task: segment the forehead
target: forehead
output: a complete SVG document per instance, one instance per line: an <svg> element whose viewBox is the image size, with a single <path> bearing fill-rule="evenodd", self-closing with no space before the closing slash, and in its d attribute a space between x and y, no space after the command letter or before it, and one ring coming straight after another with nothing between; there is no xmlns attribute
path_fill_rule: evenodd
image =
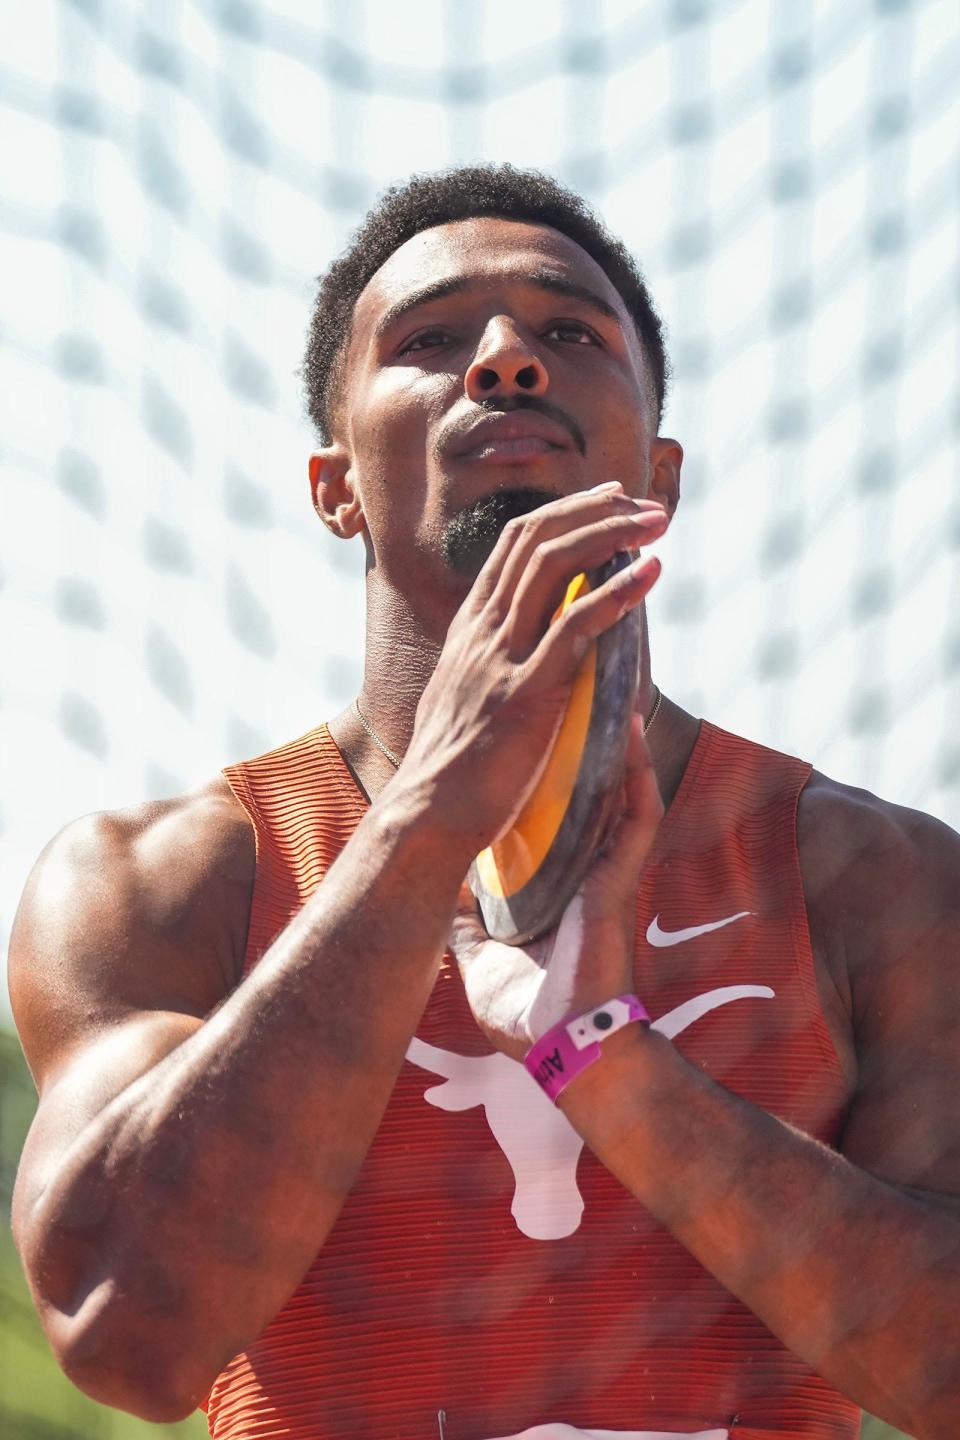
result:
<svg viewBox="0 0 960 1440"><path fill-rule="evenodd" d="M375 324L384 310L407 294L440 280L473 280L481 287L519 279L548 265L551 271L589 287L616 309L626 324L630 320L621 296L598 263L573 240L548 226L491 217L480 217L438 225L417 234L400 246L373 276L357 300L354 316L354 330L360 332Z"/></svg>

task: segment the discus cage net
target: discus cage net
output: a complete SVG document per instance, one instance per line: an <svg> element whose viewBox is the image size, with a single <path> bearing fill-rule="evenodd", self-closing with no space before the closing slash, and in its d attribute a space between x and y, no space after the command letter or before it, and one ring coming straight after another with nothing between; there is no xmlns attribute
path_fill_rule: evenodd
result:
<svg viewBox="0 0 960 1440"><path fill-rule="evenodd" d="M80 813L173 794L330 716L356 691L362 643L362 554L325 534L310 509L304 460L312 442L297 375L315 280L384 186L417 172L482 159L545 168L584 194L638 258L666 324L675 377L663 429L685 445L682 509L661 552L666 572L649 604L655 679L685 707L739 733L812 760L819 770L960 825L960 582L958 186L960 171L960 16L941 0L648 0L641 4L602 0L417 0L173 0L159 8L112 0L33 0L7 26L1 67L0 386L3 391L0 674L0 947L31 861L58 827ZM136 1422L77 1404L68 1385L43 1379L16 1412L16 1435L135 1434ZM7 1264L0 1345L7 1373L41 1374L26 1303ZM13 1048L0 1112L6 1192L29 1103Z"/></svg>

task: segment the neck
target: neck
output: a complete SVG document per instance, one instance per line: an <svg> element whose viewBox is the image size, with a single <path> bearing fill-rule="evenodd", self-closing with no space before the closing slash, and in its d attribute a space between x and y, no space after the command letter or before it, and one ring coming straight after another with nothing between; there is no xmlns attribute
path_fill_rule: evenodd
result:
<svg viewBox="0 0 960 1440"><path fill-rule="evenodd" d="M368 579L364 670L360 701L364 715L382 740L398 755L403 755L409 743L420 698L436 666L442 644L427 633L427 627L406 598L394 591L385 591Z"/></svg>
<svg viewBox="0 0 960 1440"><path fill-rule="evenodd" d="M442 644L406 598L373 583L368 576L364 677L359 702L363 715L380 740L401 759L408 746L420 697L436 666ZM651 757L665 806L673 799L697 736L699 722L664 696L649 738ZM333 737L366 794L373 799L396 772L390 761L365 732L352 703L330 726ZM641 614L640 673L638 708L649 717L657 694L651 673L648 627L645 606Z"/></svg>

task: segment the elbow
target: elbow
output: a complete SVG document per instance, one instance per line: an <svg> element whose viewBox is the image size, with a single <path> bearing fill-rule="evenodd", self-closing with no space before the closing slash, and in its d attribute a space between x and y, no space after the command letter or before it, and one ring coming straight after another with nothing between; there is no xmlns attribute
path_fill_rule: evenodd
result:
<svg viewBox="0 0 960 1440"><path fill-rule="evenodd" d="M22 1205L16 1215L15 1237L32 1297L52 1353L67 1379L92 1400L153 1423L177 1423L193 1413L207 1394L224 1363L222 1349L214 1353L210 1340L217 1328L201 1315L202 1308L169 1271L154 1263L146 1267L142 1255L136 1265L125 1263L122 1255L94 1244L81 1245L46 1222L39 1206L27 1215Z"/></svg>
<svg viewBox="0 0 960 1440"><path fill-rule="evenodd" d="M155 1369L133 1373L114 1367L109 1369L86 1362L76 1362L70 1357L58 1357L64 1374L83 1393L98 1403L130 1414L142 1420L156 1424L175 1424L188 1418L196 1409L203 1392L195 1400L169 1374L158 1374Z"/></svg>
<svg viewBox="0 0 960 1440"><path fill-rule="evenodd" d="M207 1394L221 1366L215 1365L186 1319L173 1313L146 1313L131 1305L114 1284L103 1282L84 1297L78 1306L62 1307L41 1301L38 1307L45 1332L61 1370L76 1387L96 1402L134 1415L152 1423L177 1423L192 1414Z"/></svg>
<svg viewBox="0 0 960 1440"><path fill-rule="evenodd" d="M950 1385L941 1389L930 1402L919 1408L906 1433L913 1436L918 1440L955 1440L957 1433L957 1418L960 1413L960 1377L955 1377Z"/></svg>
<svg viewBox="0 0 960 1440"><path fill-rule="evenodd" d="M928 1364L921 1384L914 1390L914 1403L890 1421L906 1434L918 1440L956 1440L960 1410L960 1355L951 1353L939 1356L939 1363L935 1360Z"/></svg>
<svg viewBox="0 0 960 1440"><path fill-rule="evenodd" d="M199 1407L226 1362L243 1347L224 1331L222 1316L210 1314L196 1289L184 1286L182 1276L140 1255L136 1264L125 1263L124 1255L92 1246L89 1251L67 1244L38 1225L20 1225L18 1235L21 1257L41 1323L57 1363L70 1382L96 1402L126 1412L152 1423L169 1424L184 1420Z"/></svg>
<svg viewBox="0 0 960 1440"><path fill-rule="evenodd" d="M128 1413L154 1424L172 1424L187 1419L196 1409L212 1385L212 1378L189 1364L189 1340L185 1339L175 1354L152 1337L138 1341L135 1332L126 1336L122 1344L102 1332L78 1327L67 1336L51 1337L52 1348L63 1373L82 1392L99 1403Z"/></svg>

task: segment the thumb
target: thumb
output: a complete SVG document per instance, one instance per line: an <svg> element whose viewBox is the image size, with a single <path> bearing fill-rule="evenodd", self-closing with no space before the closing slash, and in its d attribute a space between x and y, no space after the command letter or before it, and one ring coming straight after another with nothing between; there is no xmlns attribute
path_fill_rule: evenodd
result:
<svg viewBox="0 0 960 1440"><path fill-rule="evenodd" d="M449 944L452 951L459 961L472 958L490 938L481 918L478 903L465 880L459 894L456 910L452 924Z"/></svg>
<svg viewBox="0 0 960 1440"><path fill-rule="evenodd" d="M643 727L643 720L639 713L635 713L632 717L626 760L624 784L624 810L621 824L628 830L623 842L629 848L632 861L642 864L650 850L658 827L665 812Z"/></svg>
<svg viewBox="0 0 960 1440"><path fill-rule="evenodd" d="M639 873L652 847L664 809L648 747L644 738L642 717L636 712L632 718L626 758L621 815L603 856L604 879L631 898L635 893Z"/></svg>

